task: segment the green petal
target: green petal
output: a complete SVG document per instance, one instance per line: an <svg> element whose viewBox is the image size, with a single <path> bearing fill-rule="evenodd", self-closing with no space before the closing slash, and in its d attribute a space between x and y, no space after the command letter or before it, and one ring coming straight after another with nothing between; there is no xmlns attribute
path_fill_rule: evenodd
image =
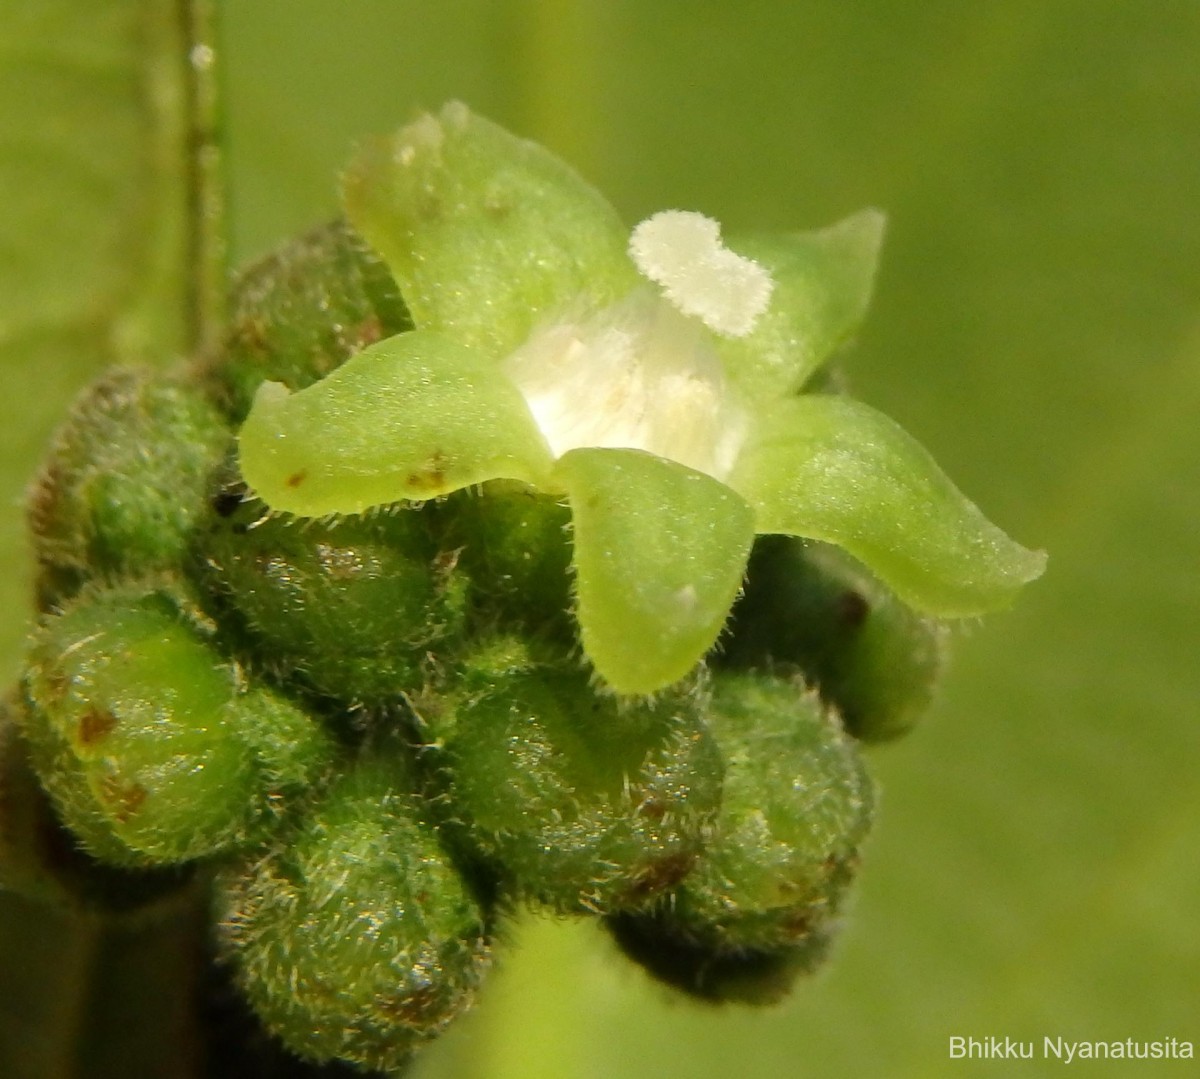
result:
<svg viewBox="0 0 1200 1079"><path fill-rule="evenodd" d="M452 103L436 117L427 114L395 135L366 145L343 179L343 196L349 219L388 264L418 327L438 330L497 359L512 351L547 314L568 306L586 291L588 305L613 303L639 280L627 255L628 232L606 200L557 157Z"/></svg>
<svg viewBox="0 0 1200 1079"><path fill-rule="evenodd" d="M352 513L403 499L424 500L489 479L506 478L537 484L550 468L551 456L520 393L492 362L433 332L416 331L391 337L357 354L324 379L294 394L271 381L261 386L240 436L241 471L248 484L270 507L303 516Z"/></svg>
<svg viewBox="0 0 1200 1079"><path fill-rule="evenodd" d="M729 482L755 507L757 532L793 534L835 543L865 563L911 606L940 617L975 615L1007 605L1021 585L1041 575L1046 555L1022 548L991 523L945 476L927 452L891 420L857 401L837 396L808 395L782 402L767 416L741 457Z"/></svg>
<svg viewBox="0 0 1200 1079"><path fill-rule="evenodd" d="M869 208L824 229L805 233L734 237L727 245L738 254L751 258L768 270L775 282L770 304L750 334L740 338L724 338L718 343L730 377L744 386L752 398L762 399L796 391L855 332L865 313L871 296L885 223L884 214Z"/></svg>
<svg viewBox="0 0 1200 1079"><path fill-rule="evenodd" d="M587 448L569 451L557 462L556 477L567 491L572 511L578 611L584 649L600 675L619 693L650 693L678 680L700 660L719 635L739 587L753 537L753 512L733 490L711 477L655 455L636 450Z"/></svg>

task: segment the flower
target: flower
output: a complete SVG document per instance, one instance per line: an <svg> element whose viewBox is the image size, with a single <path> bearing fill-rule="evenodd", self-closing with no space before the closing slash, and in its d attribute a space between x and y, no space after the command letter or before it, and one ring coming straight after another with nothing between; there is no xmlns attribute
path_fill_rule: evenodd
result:
<svg viewBox="0 0 1200 1079"><path fill-rule="evenodd" d="M620 693L651 693L679 679L714 645L738 591L755 534L784 533L836 543L865 563L910 605L938 617L970 616L1005 605L1021 585L1041 574L1045 556L1014 543L957 490L922 448L890 420L857 401L814 389L813 376L859 323L869 298L882 228L882 215L869 210L818 232L720 240L719 225L698 214L666 210L627 232L608 203L556 157L453 104L364 149L344 178L344 201L352 223L389 264L416 328L370 346L316 384L294 393L274 382L262 385L239 437L245 480L271 508L304 516L353 513L402 500L424 500L494 479L518 480L567 499L572 513L578 621L584 650L603 680Z"/></svg>

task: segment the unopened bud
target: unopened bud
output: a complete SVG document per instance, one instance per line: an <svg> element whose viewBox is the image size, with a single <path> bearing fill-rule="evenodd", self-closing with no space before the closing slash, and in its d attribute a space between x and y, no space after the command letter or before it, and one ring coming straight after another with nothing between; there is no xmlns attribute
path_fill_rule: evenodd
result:
<svg viewBox="0 0 1200 1079"><path fill-rule="evenodd" d="M734 610L731 628L718 662L735 669L770 668L800 672L840 714L848 731L866 743L893 739L909 731L928 707L942 666L944 633L943 626L914 612L859 563L836 546L769 535L755 542L743 595Z"/></svg>
<svg viewBox="0 0 1200 1079"><path fill-rule="evenodd" d="M319 1061L336 1059L387 1072L402 1066L413 1051L440 1033L452 1019L469 1007L489 962L484 913L427 822L401 752L370 750L331 785L304 820L265 854L225 870L218 881L217 902L222 951L234 967L235 977L261 1020L295 1054Z"/></svg>
<svg viewBox="0 0 1200 1079"><path fill-rule="evenodd" d="M562 911L609 911L642 906L683 879L698 859L721 798L721 762L704 722L706 694L694 685L667 691L652 700L622 701L595 693L583 669L561 662L539 662L518 639L500 637L483 646L465 665L454 691L443 698L416 702L432 758L439 763L450 811L461 823L469 848L497 871L512 891Z"/></svg>
<svg viewBox="0 0 1200 1079"><path fill-rule="evenodd" d="M244 843L303 796L331 762L334 746L320 724L292 703L269 690L246 687L238 668L221 657L182 599L173 592L132 586L84 595L61 614L45 618L31 644L25 678L25 730L34 764L62 819L92 855L123 866L171 863L206 856Z"/></svg>
<svg viewBox="0 0 1200 1079"><path fill-rule="evenodd" d="M432 524L433 510L416 506L398 507L392 512L315 521L268 514L260 501L243 501L244 487L232 476L210 492L209 511L197 530L191 569L201 587L216 600L218 612L250 640L263 665L281 681L305 684L320 694L350 705L398 702L402 694L422 689L430 668L459 647L466 607L465 584L452 552L442 553Z"/></svg>
<svg viewBox="0 0 1200 1079"><path fill-rule="evenodd" d="M71 597L91 578L109 579L172 570L182 559L190 529L201 510L210 471L218 464L233 436L222 417L197 389L148 371L117 367L84 391L57 435L29 496L28 514L39 571L38 592L43 610Z"/></svg>
<svg viewBox="0 0 1200 1079"><path fill-rule="evenodd" d="M709 723L726 764L724 796L714 832L703 857L679 887L640 919L614 922L616 936L651 972L702 998L764 1002L781 997L797 974L815 967L826 952L843 899L857 868L860 847L870 827L874 795L854 742L814 695L787 681L762 674L726 674L715 677Z"/></svg>
<svg viewBox="0 0 1200 1079"><path fill-rule="evenodd" d="M383 338L412 328L411 320L390 272L350 226L339 220L313 230L252 266L235 284L229 330L219 356L204 360L200 374L228 415L237 423L244 419L260 383L274 380L296 391L324 377L357 351Z"/></svg>

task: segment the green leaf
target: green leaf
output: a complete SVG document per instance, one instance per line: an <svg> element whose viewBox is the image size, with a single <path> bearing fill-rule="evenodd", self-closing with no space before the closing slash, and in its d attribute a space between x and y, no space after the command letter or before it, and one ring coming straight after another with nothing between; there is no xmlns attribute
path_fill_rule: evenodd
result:
<svg viewBox="0 0 1200 1079"><path fill-rule="evenodd" d="M6 5L0 41L0 148L0 249L5 271L0 303L0 348L83 322L95 330L97 354L111 349L117 358L162 360L193 344L223 282L211 279L219 256L210 234L216 230L215 176L201 172L200 152L214 160L205 99L209 54L187 55L204 25L205 4L183 5L159 1L80 3L75 0L24 0Z"/></svg>
<svg viewBox="0 0 1200 1079"><path fill-rule="evenodd" d="M749 500L755 511L757 532L791 534L838 544L870 567L905 600L923 611L941 616L977 615L1006 605L1021 586L1041 574L1046 556L1022 548L986 519L976 506L960 493L923 448L890 419L861 403L841 396L809 395L784 401L766 419L736 465L729 483Z"/></svg>
<svg viewBox="0 0 1200 1079"><path fill-rule="evenodd" d="M651 693L682 678L715 642L739 587L753 537L753 517L749 507L734 491L708 476L671 461L638 450L586 448L569 451L556 463L555 476L567 490L573 517L579 619L585 651L599 673L618 693Z"/></svg>
<svg viewBox="0 0 1200 1079"><path fill-rule="evenodd" d="M752 259L769 271L775 284L770 303L751 333L744 337L722 338L718 344L730 376L759 397L795 391L855 332L869 305L885 226L884 214L868 208L829 227L810 232L755 235L731 238L729 248Z"/></svg>
<svg viewBox="0 0 1200 1079"><path fill-rule="evenodd" d="M611 205L562 161L534 143L519 139L456 103L447 105L437 118L427 114L394 136L368 143L344 177L344 198L349 219L389 264L418 328L436 329L497 359L514 350L547 315L580 302L587 306L612 303L639 282L626 253L628 234Z"/></svg>
<svg viewBox="0 0 1200 1079"><path fill-rule="evenodd" d="M508 478L536 484L549 470L551 456L519 392L491 361L431 330L396 335L360 352L324 379L294 394L271 381L261 386L239 438L242 473L248 484L271 508L305 516L352 513L404 499L425 500L489 479Z"/></svg>
<svg viewBox="0 0 1200 1079"><path fill-rule="evenodd" d="M185 352L216 318L223 285L215 164L219 161L208 116L211 67L187 62L192 44L208 43L207 2L184 5L169 0L8 0L0 18L0 336L0 396L14 404L0 428L0 456L6 461L0 498L10 508L19 504L37 455L70 395L87 377L113 361L164 363ZM0 583L0 605L24 612L29 590L20 516L12 509L0 525L0 561L13 568ZM0 651L10 669L21 634L18 624L0 626ZM191 219L188 206L207 209L203 218Z"/></svg>

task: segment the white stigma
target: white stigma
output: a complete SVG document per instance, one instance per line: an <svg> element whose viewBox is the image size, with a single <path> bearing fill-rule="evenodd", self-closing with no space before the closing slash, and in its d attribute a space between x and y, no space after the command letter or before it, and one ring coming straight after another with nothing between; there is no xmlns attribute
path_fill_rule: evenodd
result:
<svg viewBox="0 0 1200 1079"><path fill-rule="evenodd" d="M662 287L667 298L684 314L698 318L713 332L738 338L751 332L768 305L774 284L768 272L759 264L730 250L721 242L719 222L691 211L668 210L655 214L633 228L629 246L630 255L641 273Z"/></svg>

